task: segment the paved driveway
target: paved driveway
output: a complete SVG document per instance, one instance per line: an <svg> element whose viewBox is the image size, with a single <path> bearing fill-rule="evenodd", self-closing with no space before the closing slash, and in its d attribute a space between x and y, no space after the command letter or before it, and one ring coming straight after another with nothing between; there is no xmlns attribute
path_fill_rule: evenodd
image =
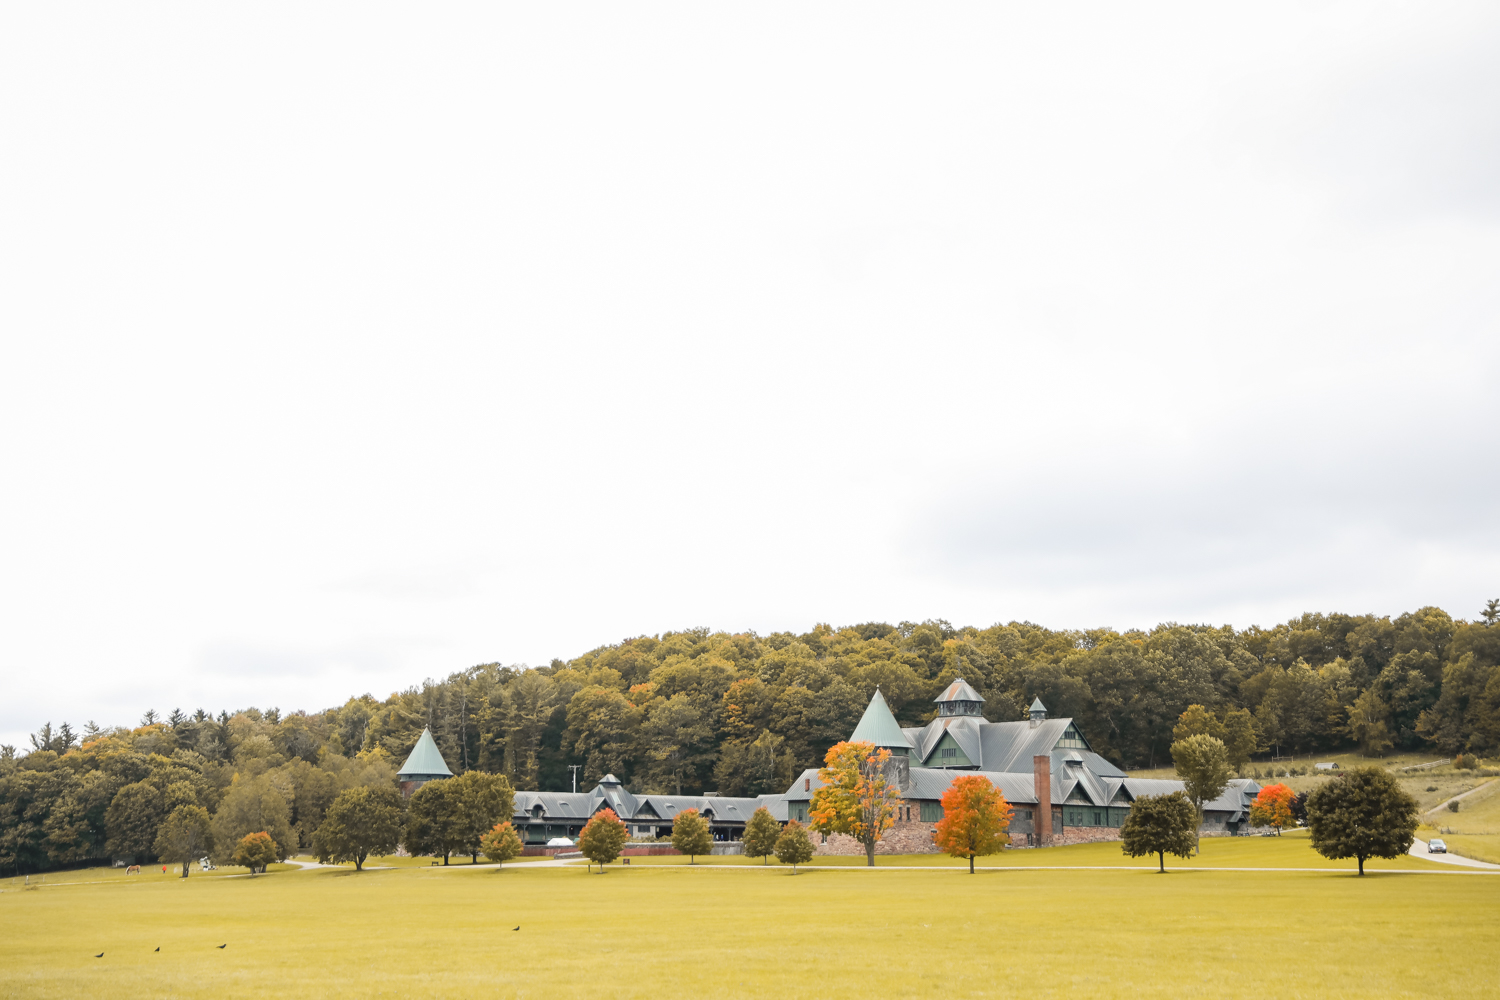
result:
<svg viewBox="0 0 1500 1000"><path fill-rule="evenodd" d="M1433 861L1467 867L1495 870L1500 870L1500 865L1493 864L1452 854L1428 854L1426 842L1419 839L1415 839L1409 851L1409 855Z"/></svg>

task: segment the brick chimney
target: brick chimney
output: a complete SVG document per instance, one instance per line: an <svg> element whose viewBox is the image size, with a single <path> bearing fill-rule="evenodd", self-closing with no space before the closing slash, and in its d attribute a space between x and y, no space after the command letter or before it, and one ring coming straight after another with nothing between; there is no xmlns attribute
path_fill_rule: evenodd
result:
<svg viewBox="0 0 1500 1000"><path fill-rule="evenodd" d="M1037 802L1033 823L1033 829L1037 847L1050 845L1052 834L1052 818L1050 768L1050 755L1034 755L1033 762L1035 795Z"/></svg>

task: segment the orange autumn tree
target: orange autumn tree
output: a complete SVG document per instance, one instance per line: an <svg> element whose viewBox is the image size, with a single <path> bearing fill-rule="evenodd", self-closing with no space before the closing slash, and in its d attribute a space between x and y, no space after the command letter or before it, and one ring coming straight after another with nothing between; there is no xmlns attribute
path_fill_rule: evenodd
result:
<svg viewBox="0 0 1500 1000"><path fill-rule="evenodd" d="M970 874L974 873L974 857L998 853L1009 842L1008 827L1012 812L1002 792L982 775L969 775L956 778L942 796L941 803L944 814L935 831L934 840L939 849L956 858L968 857Z"/></svg>
<svg viewBox="0 0 1500 1000"><path fill-rule="evenodd" d="M1255 826L1270 826L1275 828L1279 837L1282 828L1294 824L1292 806L1296 794L1285 784L1278 783L1263 787L1253 802L1249 814L1250 823Z"/></svg>
<svg viewBox="0 0 1500 1000"><path fill-rule="evenodd" d="M901 797L899 788L887 778L885 771L891 752L864 741L855 743L841 742L830 749L825 757L825 767L819 770L819 780L824 783L812 796L810 815L812 829L823 834L840 833L850 835L865 846L868 866L874 866L874 846L893 825Z"/></svg>
<svg viewBox="0 0 1500 1000"><path fill-rule="evenodd" d="M584 827L576 845L590 863L600 863L600 874L604 873L606 864L616 860L628 838L626 826L612 809L606 807L595 814Z"/></svg>

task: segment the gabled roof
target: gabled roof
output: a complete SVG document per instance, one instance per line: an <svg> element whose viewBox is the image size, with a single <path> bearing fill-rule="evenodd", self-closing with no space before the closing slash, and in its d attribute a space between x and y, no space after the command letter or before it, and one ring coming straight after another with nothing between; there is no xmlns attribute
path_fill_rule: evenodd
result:
<svg viewBox="0 0 1500 1000"><path fill-rule="evenodd" d="M451 777L452 773L441 754L428 728L424 728L422 734L397 775L398 778L413 779Z"/></svg>
<svg viewBox="0 0 1500 1000"><path fill-rule="evenodd" d="M869 704L849 740L851 742L869 742L880 748L897 748L908 750L912 747L877 687Z"/></svg>
<svg viewBox="0 0 1500 1000"><path fill-rule="evenodd" d="M925 765L945 735L951 737L975 768L984 766L981 737L983 720L974 717L951 716L937 718L922 730L918 730L919 738L916 742L920 759Z"/></svg>
<svg viewBox="0 0 1500 1000"><path fill-rule="evenodd" d="M1031 712L1040 712L1044 713L1047 711L1044 705L1040 701L1039 696L1034 698L1034 700L1028 711Z"/></svg>
<svg viewBox="0 0 1500 1000"><path fill-rule="evenodd" d="M960 701L982 702L985 700L969 685L961 678L957 678L933 701L937 703Z"/></svg>

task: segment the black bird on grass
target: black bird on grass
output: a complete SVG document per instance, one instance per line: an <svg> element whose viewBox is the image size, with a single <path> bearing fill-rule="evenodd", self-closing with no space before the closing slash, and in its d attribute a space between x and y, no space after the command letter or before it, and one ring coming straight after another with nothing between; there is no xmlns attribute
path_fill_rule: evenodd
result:
<svg viewBox="0 0 1500 1000"><path fill-rule="evenodd" d="M520 926L518 925L517 927L513 928L513 931L518 931L520 930Z"/></svg>
<svg viewBox="0 0 1500 1000"><path fill-rule="evenodd" d="M227 943L226 943L216 947L221 950L227 947Z"/></svg>
<svg viewBox="0 0 1500 1000"><path fill-rule="evenodd" d="M155 952L159 952L160 951L160 947L159 946L155 949Z"/></svg>
<svg viewBox="0 0 1500 1000"><path fill-rule="evenodd" d="M100 953L94 956L94 957L98 958L102 958L104 954L105 953Z"/></svg>

